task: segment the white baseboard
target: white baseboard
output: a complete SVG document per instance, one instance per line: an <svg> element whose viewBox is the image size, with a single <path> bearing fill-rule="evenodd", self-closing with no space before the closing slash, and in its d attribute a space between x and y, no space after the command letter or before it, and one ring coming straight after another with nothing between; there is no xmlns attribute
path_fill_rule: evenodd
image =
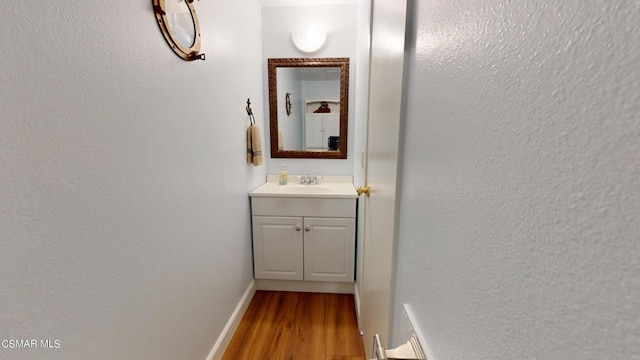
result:
<svg viewBox="0 0 640 360"><path fill-rule="evenodd" d="M408 304L403 304L403 318L399 321L401 321L401 328L402 327L400 336L404 338L401 338L400 341L405 341L404 337L408 340L411 335L415 336L418 340L418 346L428 360L436 360L432 352L427 343L425 334L420 326L416 317L413 312L412 307Z"/></svg>
<svg viewBox="0 0 640 360"><path fill-rule="evenodd" d="M252 280L239 302L213 347L206 359L207 360L219 360L221 359L235 332L254 295L256 291L256 287L255 280Z"/></svg>

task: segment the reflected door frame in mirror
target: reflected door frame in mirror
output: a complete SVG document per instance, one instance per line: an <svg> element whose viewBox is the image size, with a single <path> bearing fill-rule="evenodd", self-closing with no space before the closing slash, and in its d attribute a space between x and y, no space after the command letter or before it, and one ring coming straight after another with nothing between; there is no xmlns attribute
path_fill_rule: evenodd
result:
<svg viewBox="0 0 640 360"><path fill-rule="evenodd" d="M205 60L205 54L200 54L201 39L199 23L193 3L194 0L152 0L153 7L156 19L162 33L166 41L175 54L186 61L201 60ZM189 11L193 24L194 36L193 43L189 46L182 44L171 25L169 16L174 15L166 13L168 9L166 5L166 1L174 1L183 2Z"/></svg>
<svg viewBox="0 0 640 360"><path fill-rule="evenodd" d="M328 159L347 159L348 112L349 96L349 58L268 58L268 80L269 104L271 155L272 158L305 158ZM340 69L340 110L339 119L340 132L338 150L334 151L287 150L279 149L278 122L277 73L277 68L304 68L306 67L336 67ZM280 99L284 107L284 99Z"/></svg>

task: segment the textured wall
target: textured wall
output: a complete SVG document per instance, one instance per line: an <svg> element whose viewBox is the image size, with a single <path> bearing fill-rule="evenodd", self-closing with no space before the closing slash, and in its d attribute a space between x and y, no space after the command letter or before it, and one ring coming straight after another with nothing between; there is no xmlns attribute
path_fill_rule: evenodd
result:
<svg viewBox="0 0 640 360"><path fill-rule="evenodd" d="M498 1L434 0L412 2L415 31L409 71L407 116L404 139L396 308L397 320L402 302L412 304L426 335L434 360L455 359L501 360L524 359L640 359L640 153L640 2L633 0ZM400 332L396 319L394 333Z"/></svg>
<svg viewBox="0 0 640 360"><path fill-rule="evenodd" d="M0 55L0 288L0 339L60 339L60 349L0 349L1 359L205 359L252 277L249 213L247 191L264 180L265 166L256 168L245 165L246 98L251 97L255 109L263 109L260 25L260 8L256 1L196 2L207 61L190 63L182 61L169 50L152 14L151 1L107 2L93 0L82 2L40 2L4 1L0 5L0 36L4 49Z"/></svg>

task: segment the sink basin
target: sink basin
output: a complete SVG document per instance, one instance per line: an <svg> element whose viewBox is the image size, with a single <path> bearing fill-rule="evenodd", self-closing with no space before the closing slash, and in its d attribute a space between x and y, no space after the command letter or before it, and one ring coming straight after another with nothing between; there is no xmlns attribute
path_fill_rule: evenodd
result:
<svg viewBox="0 0 640 360"><path fill-rule="evenodd" d="M250 196L255 197L316 197L339 198L357 198L357 192L351 182L328 182L319 184L311 185L292 183L285 185L280 185L276 182L268 182L250 192Z"/></svg>

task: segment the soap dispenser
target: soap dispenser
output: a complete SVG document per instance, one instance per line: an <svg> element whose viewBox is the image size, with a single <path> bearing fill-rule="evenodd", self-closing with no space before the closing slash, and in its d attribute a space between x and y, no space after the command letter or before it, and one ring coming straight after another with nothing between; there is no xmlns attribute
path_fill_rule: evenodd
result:
<svg viewBox="0 0 640 360"><path fill-rule="evenodd" d="M288 175L284 164L282 164L281 167L279 174L279 185L286 185L287 183L287 175Z"/></svg>

